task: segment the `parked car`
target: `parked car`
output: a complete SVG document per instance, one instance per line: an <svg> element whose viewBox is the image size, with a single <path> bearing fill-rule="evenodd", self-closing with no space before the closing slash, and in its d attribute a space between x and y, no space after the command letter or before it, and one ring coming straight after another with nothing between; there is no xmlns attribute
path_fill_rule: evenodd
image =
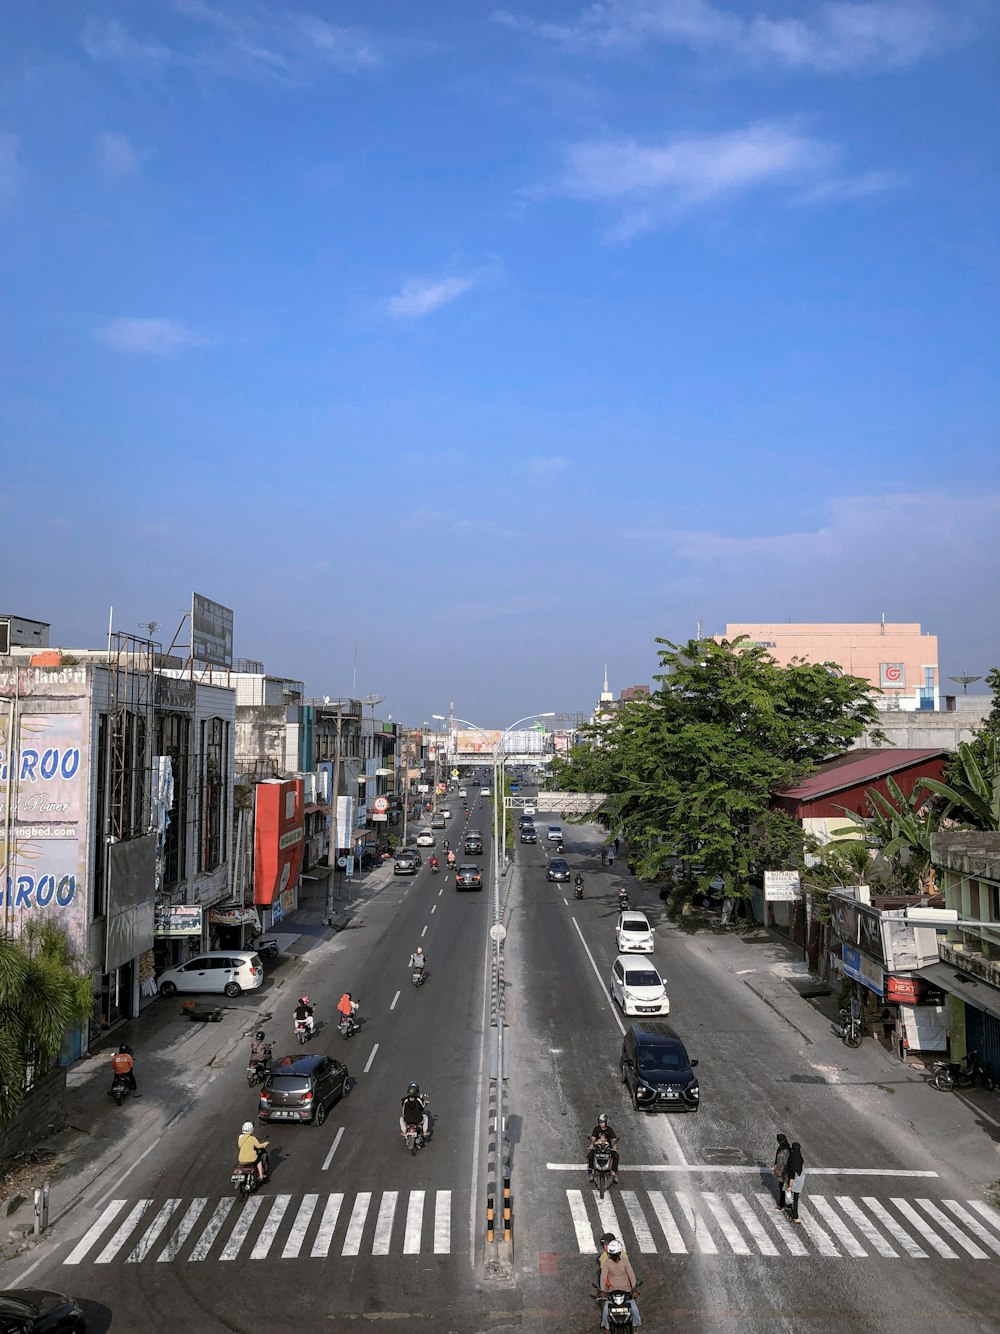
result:
<svg viewBox="0 0 1000 1334"><path fill-rule="evenodd" d="M558 857L553 857L549 859L546 870L546 877L549 882L569 882L571 878L571 874L569 866L565 859Z"/></svg>
<svg viewBox="0 0 1000 1334"><path fill-rule="evenodd" d="M612 967L610 990L611 997L622 1009L626 1015L669 1015L669 1001L662 978L652 962L626 954L619 954Z"/></svg>
<svg viewBox="0 0 1000 1334"><path fill-rule="evenodd" d="M651 925L643 912L632 910L619 914L616 930L616 940L619 954L631 952L654 953L654 942Z"/></svg>
<svg viewBox="0 0 1000 1334"><path fill-rule="evenodd" d="M682 1040L669 1024L658 1021L632 1023L625 1033L620 1062L621 1077L632 1097L633 1107L637 1110L680 1110L697 1112L700 1102L700 1085L693 1071L699 1060L690 1058Z"/></svg>
<svg viewBox="0 0 1000 1334"><path fill-rule="evenodd" d="M547 833L546 835L547 841L552 841L563 842L563 832L560 825L555 824L547 826Z"/></svg>
<svg viewBox="0 0 1000 1334"><path fill-rule="evenodd" d="M422 864L422 857L418 848L406 848L400 850L396 853L393 871L393 875L415 875L419 870Z"/></svg>
<svg viewBox="0 0 1000 1334"><path fill-rule="evenodd" d="M313 1054L306 1056L290 1056L274 1061L262 1087L259 1100L258 1119L267 1124L285 1121L322 1125L332 1105L350 1092L347 1066L330 1056Z"/></svg>
<svg viewBox="0 0 1000 1334"><path fill-rule="evenodd" d="M34 1288L0 1290L0 1334L84 1334L88 1327L88 1322L79 1303L73 1298L53 1291Z"/></svg>
<svg viewBox="0 0 1000 1334"><path fill-rule="evenodd" d="M465 836L464 845L464 850L466 855L481 855L483 852L483 839L481 834L477 832L471 832Z"/></svg>
<svg viewBox="0 0 1000 1334"><path fill-rule="evenodd" d="M433 831L429 829L421 829L416 838L416 843L418 847L429 847L433 848L435 845L435 840Z"/></svg>
<svg viewBox="0 0 1000 1334"><path fill-rule="evenodd" d="M520 842L523 844L537 844L538 838L534 825L529 823L522 826L520 832Z"/></svg>
<svg viewBox="0 0 1000 1334"><path fill-rule="evenodd" d="M455 887L457 891L466 890L482 890L482 878L479 866L474 864L462 864L457 867L455 875Z"/></svg>
<svg viewBox="0 0 1000 1334"><path fill-rule="evenodd" d="M446 824L443 814L439 813L432 816L431 821L431 829L444 829Z"/></svg>
<svg viewBox="0 0 1000 1334"><path fill-rule="evenodd" d="M253 951L220 951L206 952L178 966L166 970L156 979L160 995L168 997L180 992L223 993L232 999L244 992L256 990L263 985L264 977L263 967L259 955Z"/></svg>

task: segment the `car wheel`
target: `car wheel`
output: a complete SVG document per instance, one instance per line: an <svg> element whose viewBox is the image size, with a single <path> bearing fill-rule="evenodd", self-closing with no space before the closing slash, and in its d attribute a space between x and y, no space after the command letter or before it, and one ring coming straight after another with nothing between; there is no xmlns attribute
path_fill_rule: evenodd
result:
<svg viewBox="0 0 1000 1334"><path fill-rule="evenodd" d="M164 997L171 997L177 994L177 988L176 984L170 981L166 981L159 986L159 994Z"/></svg>
<svg viewBox="0 0 1000 1334"><path fill-rule="evenodd" d="M321 1100L317 1105L314 1120L314 1124L319 1127L323 1125L327 1117L326 1106Z"/></svg>
<svg viewBox="0 0 1000 1334"><path fill-rule="evenodd" d="M637 1094L637 1086L636 1089L632 1091L632 1096L631 1094L633 1108L637 1113L640 1109L640 1106Z"/></svg>
<svg viewBox="0 0 1000 1334"><path fill-rule="evenodd" d="M225 985L225 995L230 998L235 998L241 995L241 989L238 983L233 980Z"/></svg>
<svg viewBox="0 0 1000 1334"><path fill-rule="evenodd" d="M347 1097L351 1091L351 1082L349 1076L345 1073L344 1081L340 1097L342 1099Z"/></svg>

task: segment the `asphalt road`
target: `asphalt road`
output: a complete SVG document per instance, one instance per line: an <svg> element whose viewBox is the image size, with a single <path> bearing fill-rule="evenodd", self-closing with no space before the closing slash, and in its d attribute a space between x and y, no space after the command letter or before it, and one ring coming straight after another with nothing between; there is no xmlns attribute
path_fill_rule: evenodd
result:
<svg viewBox="0 0 1000 1334"><path fill-rule="evenodd" d="M302 984L317 1001L324 1026L310 1048L347 1059L353 1090L321 1127L272 1127L272 1181L242 1207L228 1182L239 1123L256 1111L256 1094L245 1086L243 1048L211 1076L187 1112L128 1156L40 1245L29 1283L73 1292L111 1315L94 1330L252 1334L355 1326L451 1334L597 1328L597 1310L589 1299L596 1236L606 1227L622 1238L642 1281L643 1329L799 1334L1000 1330L1000 1220L938 1138L885 1111L885 1086L837 1082L858 1058L838 1044L810 1043L753 992L724 959L725 942L688 936L665 923L656 895L635 885L622 864L602 872L593 828L567 827L567 859L587 877L585 899L544 879L545 845L521 847L502 888L507 935L506 1010L513 1045L507 1128L513 1154L514 1270L510 1283L484 1279L482 1257L487 1099L483 1075L491 890L458 895L446 874L394 878L364 909L357 924L311 953ZM703 1103L696 1116L634 1113L618 1076L623 1020L607 996L620 882L657 925L655 960L668 981L672 1021L698 1059ZM777 1129L801 1140L810 1172L798 1229L774 1209L768 1171ZM621 1181L601 1206L584 1178L585 1139L599 1111L606 1110L622 1141ZM398 1102L413 1077L431 1097L433 1138L417 1157L407 1155L398 1133ZM279 1053L290 1044L292 991L262 991L258 1008ZM362 1032L345 1044L336 1032L333 1006L344 988L361 997ZM418 942L430 956L430 979L414 991L406 961ZM490 806L476 798L469 825L484 833L483 868L490 867ZM962 1121L963 1153L994 1154L994 1147ZM464 821L460 813L446 832L457 849ZM27 1256L2 1279L11 1286L25 1270ZM915 1103L940 1117L944 1102Z"/></svg>

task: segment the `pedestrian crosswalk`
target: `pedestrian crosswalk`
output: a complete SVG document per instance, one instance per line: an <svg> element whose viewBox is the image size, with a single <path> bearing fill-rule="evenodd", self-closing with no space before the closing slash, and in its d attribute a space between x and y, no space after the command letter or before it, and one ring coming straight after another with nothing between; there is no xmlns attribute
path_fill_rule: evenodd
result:
<svg viewBox="0 0 1000 1334"><path fill-rule="evenodd" d="M989 1260L1000 1258L1000 1213L981 1200L944 1199L834 1195L811 1192L799 1202L801 1225L796 1226L776 1206L776 1197L765 1190L742 1192L681 1189L675 1191L614 1189L601 1200L593 1190L567 1189L565 1193L579 1253L594 1255L601 1232L615 1233L630 1254L651 1255L658 1253L779 1257L817 1255L832 1258L926 1259L931 1258Z"/></svg>
<svg viewBox="0 0 1000 1334"><path fill-rule="evenodd" d="M258 1193L241 1203L235 1194L215 1200L200 1196L189 1201L175 1198L164 1201L112 1199L62 1261L66 1265L154 1262L158 1263L278 1259L327 1259L333 1257L451 1255L453 1191L415 1189L407 1191L360 1191L352 1197L341 1192L302 1195Z"/></svg>

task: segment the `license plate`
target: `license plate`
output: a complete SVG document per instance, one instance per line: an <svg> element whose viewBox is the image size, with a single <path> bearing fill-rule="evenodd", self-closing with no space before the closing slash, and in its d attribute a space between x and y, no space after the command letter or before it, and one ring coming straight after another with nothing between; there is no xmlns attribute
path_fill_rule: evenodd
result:
<svg viewBox="0 0 1000 1334"><path fill-rule="evenodd" d="M298 1119L298 1114L291 1111L282 1111L273 1111L271 1114L272 1119Z"/></svg>
<svg viewBox="0 0 1000 1334"><path fill-rule="evenodd" d="M642 1013L658 1013L660 1006L637 1006L637 1012Z"/></svg>
<svg viewBox="0 0 1000 1334"><path fill-rule="evenodd" d="M660 1097L666 1099L675 1099L680 1095L675 1092L661 1092Z"/></svg>

